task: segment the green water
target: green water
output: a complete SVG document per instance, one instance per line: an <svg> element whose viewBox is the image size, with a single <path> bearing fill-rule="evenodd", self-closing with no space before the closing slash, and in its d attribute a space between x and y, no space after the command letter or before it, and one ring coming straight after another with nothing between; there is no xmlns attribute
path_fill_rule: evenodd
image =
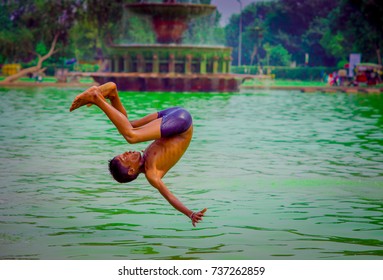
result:
<svg viewBox="0 0 383 280"><path fill-rule="evenodd" d="M121 93L123 101L132 119L172 106L183 106L190 111L194 119L195 131L191 145L181 161L169 172L164 181L177 197L193 210L209 208L203 223L193 228L187 218L173 209L141 176L132 184L120 184L113 182L107 171L107 161L122 151L144 149L148 143L133 145L127 144L97 107L84 108L69 114L68 109L72 100L81 90L71 89L40 88L36 89L0 89L1 102L0 107L0 258L5 259L285 259L383 259L383 95L303 93L291 91L247 91L231 94L175 93Z"/></svg>

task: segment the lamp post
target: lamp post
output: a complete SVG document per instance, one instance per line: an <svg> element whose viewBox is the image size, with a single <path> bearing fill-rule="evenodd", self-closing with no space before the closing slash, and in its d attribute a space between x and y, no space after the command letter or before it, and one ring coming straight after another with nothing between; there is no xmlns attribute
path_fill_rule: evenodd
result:
<svg viewBox="0 0 383 280"><path fill-rule="evenodd" d="M258 26L254 29L256 29L257 45L257 52L256 54L257 58L258 72L261 74L263 74L263 70L261 69L260 56L261 41L263 36L262 32L262 28L259 26Z"/></svg>
<svg viewBox="0 0 383 280"><path fill-rule="evenodd" d="M239 30L239 35L238 52L238 66L241 66L241 62L242 42L242 4L241 0L237 0L237 1L240 5L240 13Z"/></svg>

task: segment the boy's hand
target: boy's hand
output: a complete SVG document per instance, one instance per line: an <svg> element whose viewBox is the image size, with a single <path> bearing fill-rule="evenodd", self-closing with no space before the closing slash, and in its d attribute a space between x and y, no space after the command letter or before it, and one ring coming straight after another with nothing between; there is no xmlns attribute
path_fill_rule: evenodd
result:
<svg viewBox="0 0 383 280"><path fill-rule="evenodd" d="M207 210L207 208L204 208L204 209L198 212L193 212L190 216L191 221L192 219L192 225L195 227L197 223L201 221L203 216L204 216L204 214Z"/></svg>

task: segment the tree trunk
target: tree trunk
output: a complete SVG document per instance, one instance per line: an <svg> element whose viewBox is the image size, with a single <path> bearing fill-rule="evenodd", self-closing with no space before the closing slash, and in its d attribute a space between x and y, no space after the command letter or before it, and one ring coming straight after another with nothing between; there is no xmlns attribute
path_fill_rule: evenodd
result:
<svg viewBox="0 0 383 280"><path fill-rule="evenodd" d="M251 56L250 66L252 66L254 62L254 59L257 55L258 51L258 47L256 46L254 46Z"/></svg>
<svg viewBox="0 0 383 280"><path fill-rule="evenodd" d="M27 76L25 75L32 74L38 72L40 72L42 68L42 63L50 57L56 52L55 47L57 42L58 36L58 34L56 34L50 48L49 52L45 55L44 56L38 55L39 59L37 65L32 67L26 68L15 74L7 77L3 82L6 83L11 83L17 80L22 77Z"/></svg>

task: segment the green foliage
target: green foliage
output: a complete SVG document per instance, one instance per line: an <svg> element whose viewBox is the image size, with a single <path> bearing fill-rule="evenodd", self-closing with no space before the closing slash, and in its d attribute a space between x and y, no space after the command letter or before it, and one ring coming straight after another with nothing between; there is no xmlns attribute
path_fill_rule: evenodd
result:
<svg viewBox="0 0 383 280"><path fill-rule="evenodd" d="M50 46L55 35L59 34L61 44L67 43L67 32L71 27L76 17L79 1L75 0L52 1L44 0L26 0L24 1L2 1L0 5L0 20L3 26L8 27L0 30L0 38L1 42L0 52L5 56L7 61L21 61L33 59L37 56L33 54L36 50L42 52L41 46Z"/></svg>
<svg viewBox="0 0 383 280"><path fill-rule="evenodd" d="M329 0L312 0L308 1L302 0L280 0L280 19L279 24L274 26L274 28L270 31L276 34L275 40L282 44L293 56L293 60L300 64L304 64L305 53L311 53L313 57L324 53L319 49L315 49L313 53L311 48L315 45L315 48L320 48L318 41L321 37L311 37L309 44L305 45L304 38L310 33L312 33L311 29L316 27L316 22L319 19L328 17L329 13L337 7L337 1ZM317 61L321 64L321 61Z"/></svg>
<svg viewBox="0 0 383 280"><path fill-rule="evenodd" d="M338 32L334 35L327 31L321 39L320 43L324 49L325 48L328 53L333 56L343 58L341 57L345 57L346 53L344 53L344 48L342 47L344 44L345 40L343 36L344 35L339 32Z"/></svg>
<svg viewBox="0 0 383 280"><path fill-rule="evenodd" d="M305 65L305 53L309 54L310 58L309 65L313 66L322 65L335 66L338 62L346 60L351 52L360 52L364 61L380 62L377 56L377 50L382 48L383 40L383 7L380 0L341 0L337 1L329 0L281 0L279 1L253 3L244 8L241 15L236 14L231 17L229 24L225 27L227 44L233 48L233 64L237 64L240 18L242 18L242 38L243 42L242 51L242 64L249 64L253 61L254 53L266 50L266 44L273 46L281 45L291 55L291 59L299 65ZM261 37L252 31L256 28L261 28ZM286 63L281 61L272 62L270 58L270 63ZM271 53L267 53L266 57L271 58Z"/></svg>
<svg viewBox="0 0 383 280"><path fill-rule="evenodd" d="M68 57L75 57L79 61L83 60L86 61L92 61L95 59L95 55L97 47L97 39L98 34L97 30L93 26L86 22L81 22L83 23L78 23L74 25L70 32L70 39L72 47L74 51L72 54L68 54Z"/></svg>
<svg viewBox="0 0 383 280"><path fill-rule="evenodd" d="M183 40L183 44L206 45L225 45L224 34L224 29L218 26L218 22L214 16L205 16L195 20L189 25L189 29L185 32ZM207 30L206 27L208 26L210 27Z"/></svg>
<svg viewBox="0 0 383 280"><path fill-rule="evenodd" d="M82 11L83 19L89 23L93 24L100 32L111 31L113 28L113 24L120 21L122 17L123 13L123 9L122 9L124 2L123 0L105 0L101 1L97 0L84 0L87 8Z"/></svg>
<svg viewBox="0 0 383 280"><path fill-rule="evenodd" d="M296 80L309 81L322 81L324 74L328 74L338 70L338 67L294 67L296 68L288 67L277 67L271 66L269 67L263 67L263 72L266 74L270 74L274 75L278 79ZM259 70L257 66L240 66L242 67L233 66L231 69L233 73L244 74L258 74Z"/></svg>
<svg viewBox="0 0 383 280"><path fill-rule="evenodd" d="M306 53L310 55L309 66L323 65L330 66L342 65L348 58L350 52L360 52L364 61L381 63L381 58L376 55L383 44L383 6L380 0L279 0L277 1L255 1L244 8L241 15L235 14L231 17L228 25L223 28L218 25L221 16L218 12L210 17L202 17L190 24L190 29L185 33L184 44L225 45L232 47L233 64L238 65L239 24L242 19L242 64L258 64L279 66L288 65L293 61L303 66ZM98 53L106 54L109 45L113 43L154 43L155 36L148 21L124 12L123 5L138 1L132 0L62 0L58 1L42 0L25 0L21 1L0 1L0 63L22 62L31 64L36 58L35 53L43 54L49 49L55 35L60 34L58 49L61 51L49 59L48 63L63 64L66 58L75 58L79 61L93 61ZM211 0L200 0L192 3L210 4ZM234 0L232 5L239 4Z"/></svg>
<svg viewBox="0 0 383 280"><path fill-rule="evenodd" d="M342 59L344 60L340 60L337 64L337 68L340 69L344 68L345 65L349 63L350 62L346 59Z"/></svg>
<svg viewBox="0 0 383 280"><path fill-rule="evenodd" d="M267 44L265 48L267 52L267 58L262 60L265 65L287 66L289 66L291 63L292 56L288 52L280 43L276 46L271 46Z"/></svg>
<svg viewBox="0 0 383 280"><path fill-rule="evenodd" d="M12 28L8 30L0 30L0 52L2 55L2 59L0 63L9 63L27 59L31 56L30 52L27 50L32 50L33 46L32 42L33 40L33 36L31 32L26 28Z"/></svg>
<svg viewBox="0 0 383 280"><path fill-rule="evenodd" d="M222 15L221 15L218 10L215 13L195 19L189 24L188 30L184 33L183 43L187 44L202 45L225 45L225 32L224 28L220 27L219 24ZM203 4L210 5L212 1L207 0L205 1L199 1Z"/></svg>
<svg viewBox="0 0 383 280"><path fill-rule="evenodd" d="M82 72L97 72L99 68L99 65L95 64L90 64L87 63L83 64L76 64L74 68L75 71Z"/></svg>
<svg viewBox="0 0 383 280"><path fill-rule="evenodd" d="M340 30L346 43L344 46L350 52L358 52L362 53L362 59L365 61L379 63L380 58L377 57L377 50L383 48L383 6L380 0L341 0L339 7L337 16L333 21L331 26L333 30Z"/></svg>
<svg viewBox="0 0 383 280"><path fill-rule="evenodd" d="M151 28L151 24L147 18L142 18L135 15L129 12L123 21L124 26L122 27L125 32L121 32L120 41L118 42L125 43L136 43L147 44L155 42L155 35Z"/></svg>
<svg viewBox="0 0 383 280"><path fill-rule="evenodd" d="M10 63L15 62L19 59L17 58L24 59L29 55L27 50L32 48L31 42L33 38L31 31L25 26L19 26L11 20L12 14L12 10L13 6L9 5L8 6L4 4L0 4L0 27L1 25L0 34L0 63Z"/></svg>
<svg viewBox="0 0 383 280"><path fill-rule="evenodd" d="M42 42L38 42L36 46L36 53L40 54L41 55L45 55L48 51L48 49L46 45Z"/></svg>
<svg viewBox="0 0 383 280"><path fill-rule="evenodd" d="M288 67L274 67L276 68L272 69L271 73L275 75L276 78L281 79L301 80L306 81L322 80L325 73L330 73L338 70L336 69L338 68L315 67L298 67L294 68Z"/></svg>

